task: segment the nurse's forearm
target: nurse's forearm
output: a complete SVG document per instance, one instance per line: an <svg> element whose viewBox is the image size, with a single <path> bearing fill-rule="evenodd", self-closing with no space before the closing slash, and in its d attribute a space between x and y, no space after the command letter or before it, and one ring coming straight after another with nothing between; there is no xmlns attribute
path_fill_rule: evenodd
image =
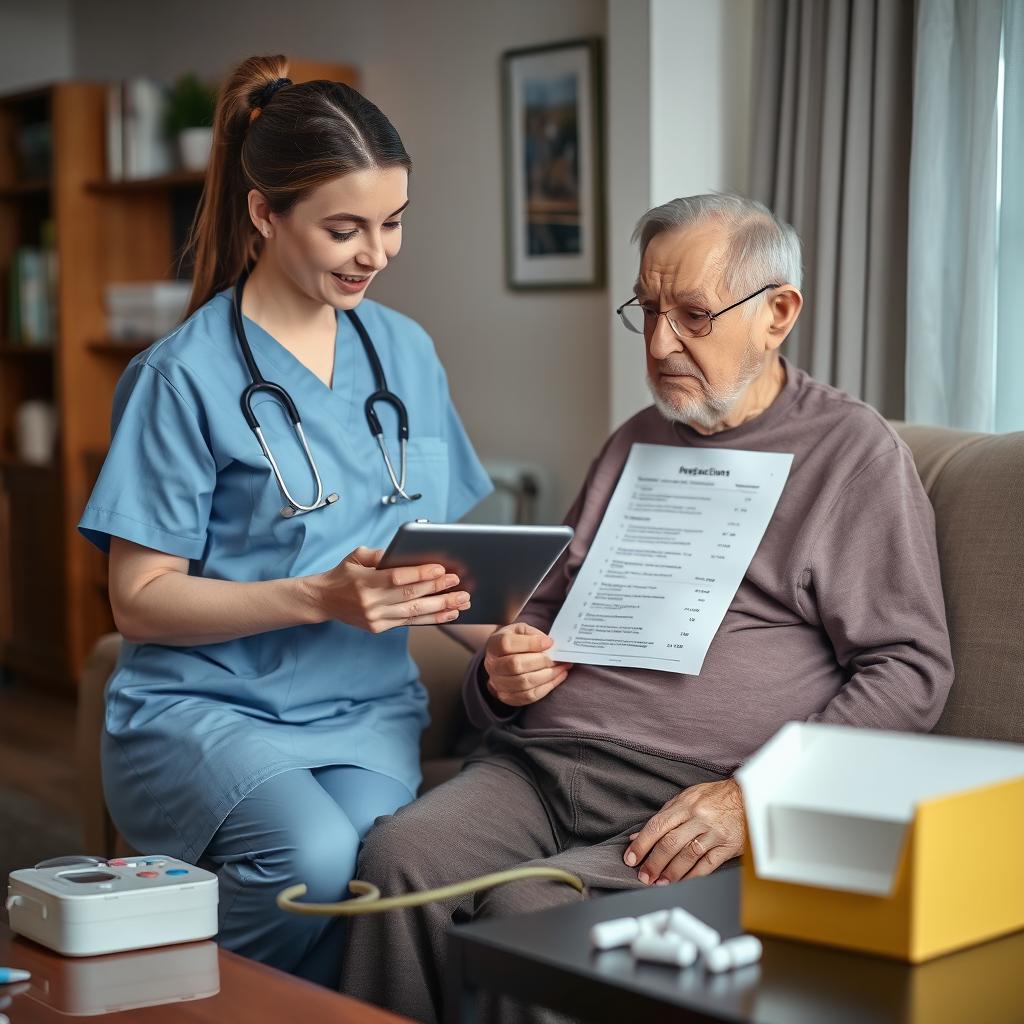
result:
<svg viewBox="0 0 1024 1024"><path fill-rule="evenodd" d="M324 621L325 617L314 601L308 577L258 582L231 582L195 577L176 571L168 571L150 580L135 593L133 598L115 611L116 624L125 638L133 642L185 646L214 644L279 629Z"/></svg>
<svg viewBox="0 0 1024 1024"><path fill-rule="evenodd" d="M376 634L399 626L450 623L470 604L468 592L454 589L459 579L438 564L377 569L383 550L358 547L332 569L311 576L256 582L233 582L189 575L188 559L150 549L119 538L111 539L109 578L110 603L118 629L129 641L180 646L213 644L289 627L336 621Z"/></svg>

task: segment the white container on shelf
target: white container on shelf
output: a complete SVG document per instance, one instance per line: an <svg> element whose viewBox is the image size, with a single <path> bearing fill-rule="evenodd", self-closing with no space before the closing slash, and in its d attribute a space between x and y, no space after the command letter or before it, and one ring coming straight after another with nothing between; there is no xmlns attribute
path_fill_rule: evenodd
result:
<svg viewBox="0 0 1024 1024"><path fill-rule="evenodd" d="M113 340L154 340L168 333L184 319L192 284L187 281L158 281L140 283L112 284L107 286L105 296L108 319L108 333Z"/></svg>
<svg viewBox="0 0 1024 1024"><path fill-rule="evenodd" d="M178 136L178 146L182 167L188 171L204 171L207 167L212 149L213 131L212 127L195 127L182 130Z"/></svg>
<svg viewBox="0 0 1024 1024"><path fill-rule="evenodd" d="M20 460L33 465L46 465L52 462L57 433L57 419L56 410L52 403L41 400L27 400L19 405L15 414L15 431L17 452Z"/></svg>

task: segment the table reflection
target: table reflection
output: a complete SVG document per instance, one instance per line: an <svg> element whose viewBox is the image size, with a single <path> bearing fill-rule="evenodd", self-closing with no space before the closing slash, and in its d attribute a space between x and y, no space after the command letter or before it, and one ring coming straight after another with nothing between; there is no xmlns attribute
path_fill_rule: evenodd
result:
<svg viewBox="0 0 1024 1024"><path fill-rule="evenodd" d="M217 945L212 940L87 958L49 958L36 960L31 966L32 976L24 993L29 998L67 1015L82 1016L116 1012L176 1002L202 999L217 995L220 984Z"/></svg>

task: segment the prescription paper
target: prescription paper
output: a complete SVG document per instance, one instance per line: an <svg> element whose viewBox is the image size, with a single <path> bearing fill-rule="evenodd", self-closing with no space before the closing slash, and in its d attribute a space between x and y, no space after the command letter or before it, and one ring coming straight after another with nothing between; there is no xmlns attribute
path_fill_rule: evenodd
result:
<svg viewBox="0 0 1024 1024"><path fill-rule="evenodd" d="M555 661L655 669L698 675L703 661L768 525L788 477L792 454L634 444L589 552L549 633L556 645L547 652Z"/></svg>

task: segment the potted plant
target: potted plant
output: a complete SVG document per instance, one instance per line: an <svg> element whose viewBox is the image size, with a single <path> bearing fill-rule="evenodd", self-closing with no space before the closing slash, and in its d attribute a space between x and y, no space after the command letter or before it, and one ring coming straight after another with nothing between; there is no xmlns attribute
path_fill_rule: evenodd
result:
<svg viewBox="0 0 1024 1024"><path fill-rule="evenodd" d="M189 73L180 77L168 93L166 121L166 129L169 137L177 139L182 166L189 171L201 171L206 169L212 144L213 122L216 100L216 90L200 81L195 74Z"/></svg>

